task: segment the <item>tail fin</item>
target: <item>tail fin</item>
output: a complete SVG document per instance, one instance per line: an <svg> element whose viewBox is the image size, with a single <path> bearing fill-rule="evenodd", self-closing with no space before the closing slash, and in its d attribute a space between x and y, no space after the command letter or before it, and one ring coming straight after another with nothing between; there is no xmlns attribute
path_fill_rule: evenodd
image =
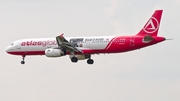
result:
<svg viewBox="0 0 180 101"><path fill-rule="evenodd" d="M156 10L152 16L147 22L144 26L143 29L136 35L146 36L144 35L157 36L160 24L162 14L163 10Z"/></svg>

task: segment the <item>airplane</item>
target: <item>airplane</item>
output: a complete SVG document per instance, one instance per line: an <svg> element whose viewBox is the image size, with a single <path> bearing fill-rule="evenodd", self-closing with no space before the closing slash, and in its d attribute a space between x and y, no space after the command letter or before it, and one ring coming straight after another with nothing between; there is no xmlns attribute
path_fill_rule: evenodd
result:
<svg viewBox="0 0 180 101"><path fill-rule="evenodd" d="M165 37L157 36L159 30L161 18L163 10L156 10L144 26L136 35L128 36L102 36L82 37L64 37L64 33L54 38L37 38L23 39L15 41L6 48L6 52L9 54L22 56L22 59L21 64L25 64L25 57L31 55L44 55L47 57L51 57L51 58L64 56L69 55L71 62L76 63L80 60L87 60L88 65L89 64L93 64L95 62L94 61L91 57L91 55L97 54L116 53L120 53L139 49L165 41L166 39Z"/></svg>

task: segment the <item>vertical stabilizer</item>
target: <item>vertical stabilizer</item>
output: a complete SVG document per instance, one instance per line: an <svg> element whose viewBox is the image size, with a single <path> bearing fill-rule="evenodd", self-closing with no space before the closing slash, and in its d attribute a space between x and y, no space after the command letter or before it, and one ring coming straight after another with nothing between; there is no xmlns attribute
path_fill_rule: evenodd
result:
<svg viewBox="0 0 180 101"><path fill-rule="evenodd" d="M160 25L161 18L163 10L156 10L152 16L147 22L142 29L137 35L146 36L144 35L157 36Z"/></svg>

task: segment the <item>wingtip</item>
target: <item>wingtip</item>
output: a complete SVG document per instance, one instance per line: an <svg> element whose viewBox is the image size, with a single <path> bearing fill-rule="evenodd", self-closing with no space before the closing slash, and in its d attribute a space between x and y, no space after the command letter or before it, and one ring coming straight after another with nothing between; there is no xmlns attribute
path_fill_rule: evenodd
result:
<svg viewBox="0 0 180 101"><path fill-rule="evenodd" d="M59 36L62 37L63 37L64 33L63 33Z"/></svg>

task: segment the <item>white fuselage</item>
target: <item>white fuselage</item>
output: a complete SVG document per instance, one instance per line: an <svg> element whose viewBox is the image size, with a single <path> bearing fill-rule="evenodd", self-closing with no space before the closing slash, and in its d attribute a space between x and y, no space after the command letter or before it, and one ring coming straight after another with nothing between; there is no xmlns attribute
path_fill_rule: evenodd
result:
<svg viewBox="0 0 180 101"><path fill-rule="evenodd" d="M6 49L7 52L20 52L37 51L44 51L49 48L54 48L58 47L58 46L57 42L55 38L34 38L30 39L26 39L18 40L14 42L9 46ZM107 45L112 43L109 42L114 38L115 41L115 37L113 36L102 36L100 37L68 37L66 38L68 41L69 42L76 47L82 50L90 49L91 50L101 50L107 48L108 48Z"/></svg>

